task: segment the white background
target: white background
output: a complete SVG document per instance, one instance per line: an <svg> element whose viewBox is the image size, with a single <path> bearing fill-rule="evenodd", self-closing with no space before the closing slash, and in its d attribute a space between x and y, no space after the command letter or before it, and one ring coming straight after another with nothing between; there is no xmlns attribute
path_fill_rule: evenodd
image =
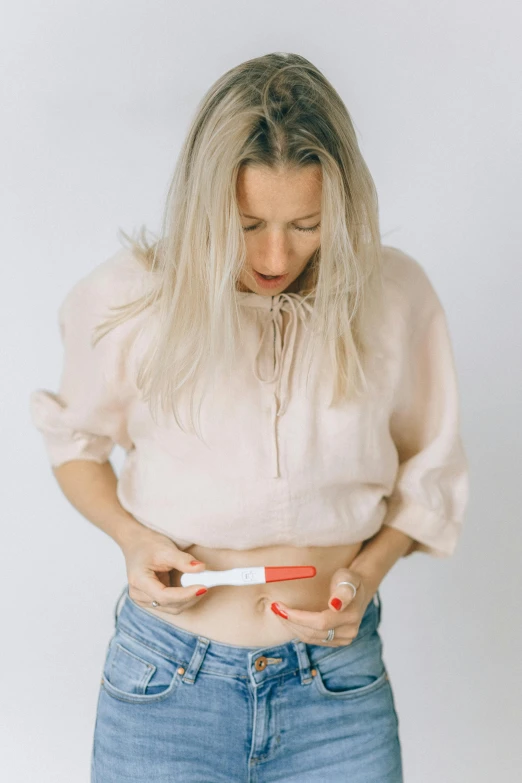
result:
<svg viewBox="0 0 522 783"><path fill-rule="evenodd" d="M382 239L421 261L446 308L460 381L463 435L471 466L471 498L462 536L454 557L441 561L421 553L397 562L381 584L384 651L399 714L406 783L516 783L522 776L521 566L521 308L521 5L514 0L477 3L470 0L388 0L384 2L190 2L31 2L2 5L0 106L2 253L2 517L2 684L0 746L2 778L10 783L87 783L100 670L113 625L114 602L125 581L124 557L115 543L76 512L62 494L48 467L39 433L30 424L28 398L33 387L57 388L61 358L56 309L74 281L118 249L117 228L131 231L143 224L158 232L161 208L174 163L196 104L210 85L226 70L247 59L273 51L299 52L319 67L340 93L350 112L380 196Z"/></svg>

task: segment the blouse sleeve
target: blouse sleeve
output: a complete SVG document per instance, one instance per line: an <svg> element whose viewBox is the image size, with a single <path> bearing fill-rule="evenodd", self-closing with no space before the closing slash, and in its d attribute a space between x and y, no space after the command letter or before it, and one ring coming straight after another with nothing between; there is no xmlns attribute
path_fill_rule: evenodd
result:
<svg viewBox="0 0 522 783"><path fill-rule="evenodd" d="M460 534L469 495L469 478L468 465L460 432L459 390L453 351L444 310L431 284L423 273L425 296L420 296L415 306L418 315L410 326L409 343L404 355L401 380L390 422L390 431L399 455L398 474L383 523L405 533L415 540L408 554L419 551L438 557L446 557L453 554Z"/></svg>
<svg viewBox="0 0 522 783"><path fill-rule="evenodd" d="M41 432L50 464L55 467L72 460L89 460L101 463L107 461L115 445L120 445L127 450L132 446L126 427L126 410L134 392L127 372L125 337L130 332L127 324L118 325L93 346L93 327L110 315L109 305L122 303L121 282L107 274L108 267L106 262L81 280L69 291L58 310L58 322L63 352L61 379L57 392L41 388L33 390L30 395L30 411L33 424Z"/></svg>

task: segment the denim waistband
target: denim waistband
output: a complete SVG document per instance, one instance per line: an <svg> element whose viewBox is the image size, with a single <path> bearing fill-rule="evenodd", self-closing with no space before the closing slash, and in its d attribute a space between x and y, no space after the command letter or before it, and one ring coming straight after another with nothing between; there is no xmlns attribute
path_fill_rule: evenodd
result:
<svg viewBox="0 0 522 783"><path fill-rule="evenodd" d="M269 678L291 672L300 673L302 681L306 683L312 679L311 668L327 655L338 654L345 646L332 647L306 643L296 637L285 643L268 646L237 646L213 640L200 634L196 634L174 625L148 612L129 597L127 583L117 599L114 615L116 629L120 632L134 638L157 652L177 661L185 667L183 680L193 682L204 659L204 669L225 676L244 677L259 684ZM378 590L368 605L361 621L357 635L349 645L357 644L367 635L378 628L381 615L381 602Z"/></svg>

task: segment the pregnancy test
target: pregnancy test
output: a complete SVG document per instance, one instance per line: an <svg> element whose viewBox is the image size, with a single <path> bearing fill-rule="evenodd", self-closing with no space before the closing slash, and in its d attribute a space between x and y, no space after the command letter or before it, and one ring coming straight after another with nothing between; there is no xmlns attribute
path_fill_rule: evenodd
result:
<svg viewBox="0 0 522 783"><path fill-rule="evenodd" d="M183 587L195 585L203 585L209 587L221 585L232 585L239 586L253 584L258 584L314 577L317 569L313 566L280 566L278 567L253 567L245 568L239 567L226 570L205 570L198 573L183 573L180 580Z"/></svg>

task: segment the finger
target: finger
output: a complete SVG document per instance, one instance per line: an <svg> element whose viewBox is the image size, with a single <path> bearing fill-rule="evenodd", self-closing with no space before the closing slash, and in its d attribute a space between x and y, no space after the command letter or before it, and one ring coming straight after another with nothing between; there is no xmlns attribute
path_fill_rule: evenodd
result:
<svg viewBox="0 0 522 783"><path fill-rule="evenodd" d="M337 613L329 609L318 612L313 612L305 610L294 609L290 609L280 602L274 602L271 606L272 610L275 614L279 614L277 610L282 610L287 616L284 618L298 627L311 629L317 631L321 631L325 628L335 628L338 623Z"/></svg>
<svg viewBox="0 0 522 783"><path fill-rule="evenodd" d="M312 628L297 624L288 619L282 617L275 612L279 620L284 624L287 629L293 629L295 636L306 643L316 644L316 638L319 632Z"/></svg>
<svg viewBox="0 0 522 783"><path fill-rule="evenodd" d="M340 638L337 634L331 642L326 642L327 630L322 630L318 631L312 628L299 625L279 616L280 621L285 624L285 627L293 630L295 637L308 644L329 647L339 647L351 643L353 636Z"/></svg>
<svg viewBox="0 0 522 783"><path fill-rule="evenodd" d="M341 611L349 605L358 604L362 599L362 580L359 575L344 569L339 569L332 578L331 589L331 596L329 601L329 605L332 610L337 612ZM355 588L355 593L351 585L353 584ZM349 582L349 584L344 583Z"/></svg>
<svg viewBox="0 0 522 783"><path fill-rule="evenodd" d="M148 572L140 575L139 581L135 586L147 597L145 601L150 602L155 601L161 606L184 599L196 598L196 594L204 585L193 585L185 587L167 587L154 575L149 575Z"/></svg>

